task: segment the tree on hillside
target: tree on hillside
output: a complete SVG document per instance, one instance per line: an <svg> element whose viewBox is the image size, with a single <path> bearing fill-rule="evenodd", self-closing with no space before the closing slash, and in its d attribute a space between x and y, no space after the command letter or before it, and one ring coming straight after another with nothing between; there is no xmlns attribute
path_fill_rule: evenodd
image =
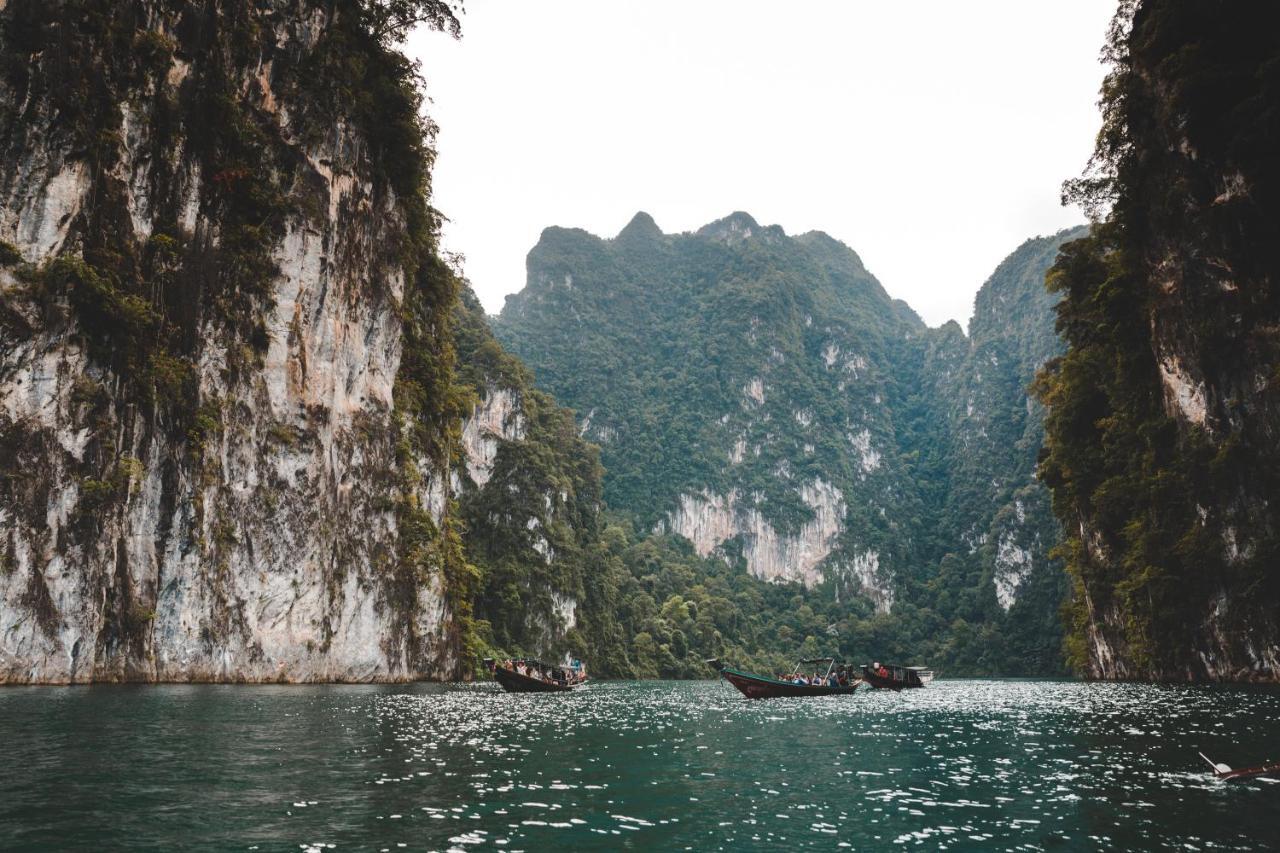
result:
<svg viewBox="0 0 1280 853"><path fill-rule="evenodd" d="M462 2L452 3L445 0L361 0L361 11L366 27L378 40L388 45L402 41L413 27L424 24L431 29L447 33L455 38L460 37L461 29L459 17L463 12Z"/></svg>

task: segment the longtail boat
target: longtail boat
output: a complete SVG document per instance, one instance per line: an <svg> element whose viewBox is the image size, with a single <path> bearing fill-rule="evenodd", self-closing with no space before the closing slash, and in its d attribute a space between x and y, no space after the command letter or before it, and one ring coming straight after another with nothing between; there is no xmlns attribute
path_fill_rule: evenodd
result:
<svg viewBox="0 0 1280 853"><path fill-rule="evenodd" d="M1215 778L1227 781L1231 781L1268 776L1280 776L1280 762L1272 763L1249 768L1233 769L1226 764L1214 762L1202 753L1199 753L1202 758L1212 766Z"/></svg>
<svg viewBox="0 0 1280 853"><path fill-rule="evenodd" d="M750 673L726 666L718 659L707 660L708 664L748 699L845 695L854 693L862 680L850 677L851 668L832 658L802 659L792 671L799 674L804 666L826 665L822 678L823 684L798 683L787 679ZM834 678L836 685L828 683Z"/></svg>
<svg viewBox="0 0 1280 853"><path fill-rule="evenodd" d="M863 679L871 688L898 691L909 688L922 688L934 678L934 671L921 667L908 667L875 663L862 665Z"/></svg>
<svg viewBox="0 0 1280 853"><path fill-rule="evenodd" d="M521 659L509 661L501 665L494 659L486 658L484 663L494 676L495 680L508 692L567 692L582 686L588 680L573 668L552 665L533 659ZM517 667L524 669L524 673L517 671Z"/></svg>

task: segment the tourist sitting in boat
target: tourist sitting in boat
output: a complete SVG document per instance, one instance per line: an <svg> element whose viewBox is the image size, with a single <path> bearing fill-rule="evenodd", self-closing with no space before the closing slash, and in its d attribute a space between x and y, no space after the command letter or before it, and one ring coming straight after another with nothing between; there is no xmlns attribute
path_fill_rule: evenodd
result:
<svg viewBox="0 0 1280 853"><path fill-rule="evenodd" d="M586 681L584 669L580 674L572 671L563 665L550 664L534 659L507 659L500 662L491 658L485 658L485 664L494 674L495 678L506 692L536 692L540 693L572 690Z"/></svg>

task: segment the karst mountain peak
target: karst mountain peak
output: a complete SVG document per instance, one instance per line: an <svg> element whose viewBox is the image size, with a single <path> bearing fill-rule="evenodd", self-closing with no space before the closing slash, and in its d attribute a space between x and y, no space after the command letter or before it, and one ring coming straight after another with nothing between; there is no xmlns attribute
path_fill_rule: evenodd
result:
<svg viewBox="0 0 1280 853"><path fill-rule="evenodd" d="M774 582L796 582L874 614L930 612L954 622L962 595L981 603L967 618L1018 633L1017 623L1059 600L1064 590L1049 552L1056 540L1046 496L1033 477L1040 412L1025 390L1042 361L1058 351L1050 298L1033 297L1060 244L1081 235L1071 231L1025 241L986 282L976 304L1007 303L1004 331L978 321L972 338L955 322L931 330L905 302L893 299L849 246L817 230L794 236L738 211L689 233L662 234L649 215L640 214L612 241L577 230L548 230L528 256L528 282L492 321L498 338L533 368L541 384L577 411L582 436L601 445L607 502L643 529L688 540L699 555L737 560L747 574ZM1036 651L1010 650L1027 670L1051 665L1052 636L1039 635ZM926 588L952 587L941 597Z"/></svg>

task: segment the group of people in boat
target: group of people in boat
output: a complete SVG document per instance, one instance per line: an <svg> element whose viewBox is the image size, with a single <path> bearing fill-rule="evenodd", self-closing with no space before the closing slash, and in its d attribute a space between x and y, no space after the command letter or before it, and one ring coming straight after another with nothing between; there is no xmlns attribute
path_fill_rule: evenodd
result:
<svg viewBox="0 0 1280 853"><path fill-rule="evenodd" d="M499 666L536 681L545 681L563 685L571 685L579 683L585 680L585 669L580 660L574 659L571 665L550 667L535 661L506 659L500 662Z"/></svg>
<svg viewBox="0 0 1280 853"><path fill-rule="evenodd" d="M825 676L815 671L807 676L801 672L785 673L778 676L779 680L799 685L835 687L848 687L852 679L848 667L843 664L832 669Z"/></svg>

